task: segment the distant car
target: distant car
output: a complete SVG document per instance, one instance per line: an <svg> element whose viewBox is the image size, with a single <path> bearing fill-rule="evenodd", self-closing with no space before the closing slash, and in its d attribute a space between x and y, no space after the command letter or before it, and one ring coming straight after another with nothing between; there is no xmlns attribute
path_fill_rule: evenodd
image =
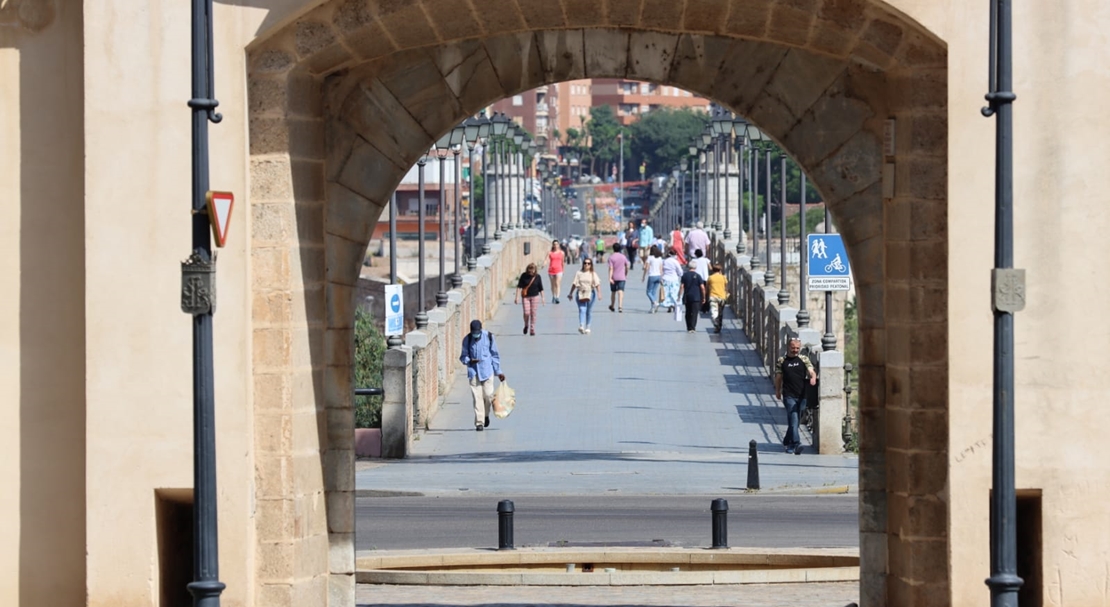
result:
<svg viewBox="0 0 1110 607"><path fill-rule="evenodd" d="M577 207L572 207L571 213L572 219L579 222L582 218L580 209Z"/></svg>

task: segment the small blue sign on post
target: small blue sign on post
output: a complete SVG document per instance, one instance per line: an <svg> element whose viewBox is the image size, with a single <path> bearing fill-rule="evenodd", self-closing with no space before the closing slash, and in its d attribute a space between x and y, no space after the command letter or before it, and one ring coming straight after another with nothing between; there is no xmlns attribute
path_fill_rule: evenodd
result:
<svg viewBox="0 0 1110 607"><path fill-rule="evenodd" d="M404 331L403 285L385 285L385 336L403 335Z"/></svg>
<svg viewBox="0 0 1110 607"><path fill-rule="evenodd" d="M807 277L808 289L812 291L846 291L851 289L851 277L847 254L841 235L837 234L810 234L807 238L808 268Z"/></svg>

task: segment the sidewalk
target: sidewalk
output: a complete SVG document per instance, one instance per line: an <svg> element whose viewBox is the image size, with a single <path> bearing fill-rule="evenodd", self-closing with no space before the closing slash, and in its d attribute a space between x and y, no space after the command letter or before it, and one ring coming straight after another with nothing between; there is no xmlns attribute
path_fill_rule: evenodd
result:
<svg viewBox="0 0 1110 607"><path fill-rule="evenodd" d="M510 290L495 318L482 320L495 337L509 384L517 390L517 409L506 419L493 418L485 432L475 432L470 392L462 368L439 413L413 443L413 456L401 461L360 461L356 475L358 491L433 495L484 494L551 495L617 493L628 494L725 494L745 491L749 440L757 442L762 490L819 492L842 491L857 484L857 458L853 455L784 454L781 445L786 417L755 351L741 331L737 319L726 318L722 335L713 335L710 321L703 316L697 334L690 334L664 310L650 315L638 264L630 275L623 313L609 312L606 266L601 265L603 299L595 305L591 335L578 334L577 307L565 298L575 268L567 267L559 306L551 303L549 278L542 273L548 304L540 309L536 337L522 335L521 307L513 305Z"/></svg>

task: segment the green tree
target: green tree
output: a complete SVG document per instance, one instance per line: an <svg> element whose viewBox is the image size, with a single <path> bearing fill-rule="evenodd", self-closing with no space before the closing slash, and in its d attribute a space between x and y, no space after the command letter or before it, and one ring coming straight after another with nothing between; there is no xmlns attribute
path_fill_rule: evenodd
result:
<svg viewBox="0 0 1110 607"><path fill-rule="evenodd" d="M630 166L626 160L625 179L638 175L639 162L646 162L646 176L661 173L670 173L674 166L687 163L689 143L703 131L708 122L708 116L701 112L696 112L686 108L679 109L663 108L643 114L639 120L631 125L631 140L626 143L626 150L631 143L632 158L636 159L635 166Z"/></svg>
<svg viewBox="0 0 1110 607"><path fill-rule="evenodd" d="M606 174L610 174L609 168L618 161L620 153L620 142L617 136L625 130L618 120L611 106L603 105L590 108L590 119L587 124L589 135L591 139L589 150L591 157L591 173L597 174L594 162L599 161L603 162L602 171ZM624 147L626 166L631 158L630 145L626 139Z"/></svg>
<svg viewBox="0 0 1110 607"><path fill-rule="evenodd" d="M355 387L381 387L383 383L383 359L386 346L384 337L374 324L372 314L358 307L355 313L355 325L354 329L355 349L353 379ZM381 428L381 416L382 396L354 396L356 428Z"/></svg>

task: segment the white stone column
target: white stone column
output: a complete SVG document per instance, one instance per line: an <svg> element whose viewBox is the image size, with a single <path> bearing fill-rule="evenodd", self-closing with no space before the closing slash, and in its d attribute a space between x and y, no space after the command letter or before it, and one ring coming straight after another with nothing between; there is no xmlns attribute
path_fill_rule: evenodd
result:
<svg viewBox="0 0 1110 607"><path fill-rule="evenodd" d="M383 397L381 418L382 426L382 458L402 458L407 457L413 432L412 420L413 400L412 368L413 354L411 348L404 347L387 350L384 354L383 363Z"/></svg>

